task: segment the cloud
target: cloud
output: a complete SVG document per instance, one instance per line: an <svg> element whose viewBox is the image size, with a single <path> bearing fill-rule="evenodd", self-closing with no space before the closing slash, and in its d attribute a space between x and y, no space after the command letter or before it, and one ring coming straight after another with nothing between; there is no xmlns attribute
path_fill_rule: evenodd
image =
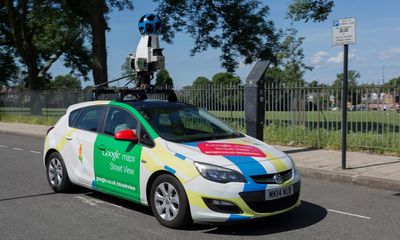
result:
<svg viewBox="0 0 400 240"><path fill-rule="evenodd" d="M330 55L326 52L324 51L320 51L318 52L313 55L312 55L311 59L311 63L314 65L318 65L322 64L325 60L325 56L326 57Z"/></svg>
<svg viewBox="0 0 400 240"><path fill-rule="evenodd" d="M343 63L344 52L343 54L343 52L339 52L336 56L330 57L327 61L328 63L332 63L337 64ZM360 58L356 58L355 53L356 52L349 52L348 57L349 60L356 59L356 60L360 60Z"/></svg>
<svg viewBox="0 0 400 240"><path fill-rule="evenodd" d="M384 60L388 60L393 59L399 57L400 57L400 48L392 48L392 49L384 51L381 51L380 54L380 59Z"/></svg>

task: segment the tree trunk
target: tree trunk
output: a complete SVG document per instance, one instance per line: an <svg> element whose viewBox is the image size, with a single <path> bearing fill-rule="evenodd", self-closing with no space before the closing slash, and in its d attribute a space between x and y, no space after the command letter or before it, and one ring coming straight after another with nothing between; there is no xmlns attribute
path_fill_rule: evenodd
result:
<svg viewBox="0 0 400 240"><path fill-rule="evenodd" d="M91 28L92 30L92 43L93 77L95 85L102 83L108 82L107 75L107 62L106 39L106 35L107 25L104 16L106 8L105 2L96 0L90 0L91 9L88 9Z"/></svg>
<svg viewBox="0 0 400 240"><path fill-rule="evenodd" d="M37 58L35 46L33 45L32 36L27 26L28 5L27 1L21 1L19 12L15 9L13 1L8 0L4 2L6 7L12 35L14 44L16 48L17 53L21 56L22 60L26 65L28 70L28 74L26 83L28 88L32 90L38 90L41 88L41 84L40 80L38 76L39 72L37 62ZM40 101L40 96L36 94L37 95L31 95L30 102L30 106L31 114L36 115L42 115L42 111Z"/></svg>

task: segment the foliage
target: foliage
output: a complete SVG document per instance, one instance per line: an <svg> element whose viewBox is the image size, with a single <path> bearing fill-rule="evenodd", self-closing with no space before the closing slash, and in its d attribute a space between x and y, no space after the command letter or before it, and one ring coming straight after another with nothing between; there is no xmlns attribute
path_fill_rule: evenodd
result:
<svg viewBox="0 0 400 240"><path fill-rule="evenodd" d="M173 80L170 76L168 71L165 69L163 69L157 72L156 79L155 86L166 87L173 87Z"/></svg>
<svg viewBox="0 0 400 240"><path fill-rule="evenodd" d="M28 1L20 0L15 1L5 0L0 3L0 24L4 39L0 44L9 48L13 49L13 52L23 66L22 74L26 75L25 79L26 87L33 90L43 89L47 84L49 76L47 73L53 63L63 56L64 66L71 68L72 73L78 72L84 77L88 75L90 60L88 51L85 46L85 42L88 35L86 25L70 11L68 11L62 1L42 0L32 0Z"/></svg>
<svg viewBox="0 0 400 240"><path fill-rule="evenodd" d="M354 70L349 70L348 73L348 88L353 88L357 87L357 79L361 77L360 73ZM338 73L336 76L336 80L334 81L332 85L337 88L341 88L343 83L344 75L343 73Z"/></svg>
<svg viewBox="0 0 400 240"><path fill-rule="evenodd" d="M121 66L122 76L128 76L127 79L127 80L131 82L136 86L137 82L136 74L135 70L131 68L131 61L130 57L127 57L125 60L124 64Z"/></svg>
<svg viewBox="0 0 400 240"><path fill-rule="evenodd" d="M241 82L240 77L236 76L235 77L232 73L226 72L216 73L212 78L212 83L215 85L232 86L236 86L240 85Z"/></svg>
<svg viewBox="0 0 400 240"><path fill-rule="evenodd" d="M273 84L278 84L286 86L293 85L304 85L305 83L303 77L306 70L312 70L312 67L306 65L303 61L305 56L304 55L303 49L301 46L304 41L304 37L297 38L297 30L291 29L286 30L285 37L281 45L281 48L277 55L279 62L272 67L268 69L266 73L265 78L266 83Z"/></svg>
<svg viewBox="0 0 400 240"><path fill-rule="evenodd" d="M52 81L50 81L50 89L59 90L79 90L82 88L81 85L81 81L77 78L71 75L59 75Z"/></svg>
<svg viewBox="0 0 400 240"><path fill-rule="evenodd" d="M326 20L329 14L334 6L334 0L293 0L291 4L289 5L288 10L288 17L293 20L298 21L302 20L306 22L310 21L319 22Z"/></svg>
<svg viewBox="0 0 400 240"><path fill-rule="evenodd" d="M226 68L228 72L233 72L238 65L238 58L243 59L244 64L249 64L257 60L267 60L276 63L277 59L276 54L280 48L279 42L281 34L281 30L276 28L274 22L269 19L269 7L264 5L258 0L152 0L158 3L157 11L164 23L163 28L163 39L170 43L177 32L186 32L194 41L194 46L191 51L192 56L209 48L220 48L222 52L220 56L222 67ZM289 7L290 16L295 20L309 20L320 21L325 20L333 6L333 2L324 0L293 0Z"/></svg>
<svg viewBox="0 0 400 240"><path fill-rule="evenodd" d="M385 87L391 87L395 86L399 87L400 85L400 76L396 78L393 78L384 84Z"/></svg>
<svg viewBox="0 0 400 240"><path fill-rule="evenodd" d="M109 28L107 22L108 18L107 17L108 13L114 8L120 11L124 9L133 9L133 3L129 0L87 0L83 1L79 0L63 0L66 4L66 9L68 9L78 16L82 22L89 25L91 30L91 36L92 52L91 56L92 60L92 68L94 83L97 84L108 82L107 73L107 62L106 39L106 32Z"/></svg>
<svg viewBox="0 0 400 240"><path fill-rule="evenodd" d="M15 60L13 55L10 49L3 47L0 46L0 88L3 86L8 86L12 83L15 83L18 79L17 80L18 74L18 68L16 64L15 65Z"/></svg>
<svg viewBox="0 0 400 240"><path fill-rule="evenodd" d="M200 77L197 77L194 81L192 85L195 88L203 88L212 84L212 82L207 78L202 76L198 76Z"/></svg>

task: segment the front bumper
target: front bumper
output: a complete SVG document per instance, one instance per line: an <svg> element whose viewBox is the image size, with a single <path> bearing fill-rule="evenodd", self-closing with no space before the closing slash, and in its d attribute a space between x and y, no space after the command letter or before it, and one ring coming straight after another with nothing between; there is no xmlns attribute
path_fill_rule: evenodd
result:
<svg viewBox="0 0 400 240"><path fill-rule="evenodd" d="M273 184L269 184L266 189L271 189L286 186L293 185L294 194L286 197L268 201L265 200L265 191L259 191L243 192L243 184L239 183L220 184L211 182L200 177L200 178L193 182L189 183L185 186L188 197L193 221L196 222L217 223L237 221L242 221L251 219L276 215L286 212L300 205L300 192L301 184L300 179L295 178L281 185ZM241 213L222 213L211 210L204 201L204 198L226 201L234 204L241 209ZM207 190L203 188L207 186Z"/></svg>

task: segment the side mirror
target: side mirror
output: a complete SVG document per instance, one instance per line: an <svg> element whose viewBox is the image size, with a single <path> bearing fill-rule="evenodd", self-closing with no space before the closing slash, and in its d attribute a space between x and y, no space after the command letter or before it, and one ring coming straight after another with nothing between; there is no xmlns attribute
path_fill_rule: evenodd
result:
<svg viewBox="0 0 400 240"><path fill-rule="evenodd" d="M116 133L115 132L114 138L117 140L132 141L137 141L138 139L138 138L135 134L133 130L127 129L126 130L122 130Z"/></svg>

